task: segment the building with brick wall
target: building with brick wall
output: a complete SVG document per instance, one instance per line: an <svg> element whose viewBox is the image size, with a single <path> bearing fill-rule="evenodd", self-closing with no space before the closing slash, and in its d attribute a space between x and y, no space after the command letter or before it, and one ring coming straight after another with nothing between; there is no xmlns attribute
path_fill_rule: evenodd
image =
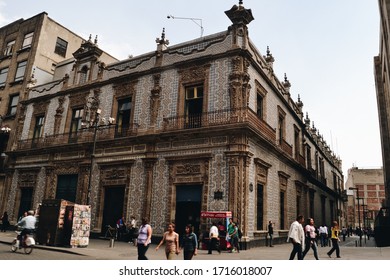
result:
<svg viewBox="0 0 390 280"><path fill-rule="evenodd" d="M164 30L156 42L156 51L109 64L101 63L101 50L93 41L86 42L74 54L74 60L69 68L66 61L57 68L64 76L50 83L32 88L27 99L21 103L20 126L17 145L10 155L12 171L7 176L7 196L2 209L7 210L12 221L17 218L23 189L31 189L30 204L35 205L46 199L66 199L81 204L91 204L92 213L91 231L103 235L108 225L114 225L119 217L145 217L150 221L155 236L162 236L168 222L175 221L178 232L183 232L185 224L192 223L197 233L208 230L212 219L200 217L201 211L230 211L243 232L243 242L249 246L264 245L268 220L275 221L275 235L285 240L290 223L300 214L314 218L318 224L345 220L343 178L341 161L331 150L303 110L303 102L291 99L289 79L278 80L273 70L274 57L268 49L263 57L250 40L248 26L253 19L252 12L240 3L225 12L233 23L224 31L170 47Z"/></svg>
<svg viewBox="0 0 390 280"><path fill-rule="evenodd" d="M383 171L382 168L372 169L354 167L348 170L348 177L346 181L346 188L348 191L348 225L349 225L355 228L360 226L363 227L369 227L374 228L374 221L385 199L385 192Z"/></svg>

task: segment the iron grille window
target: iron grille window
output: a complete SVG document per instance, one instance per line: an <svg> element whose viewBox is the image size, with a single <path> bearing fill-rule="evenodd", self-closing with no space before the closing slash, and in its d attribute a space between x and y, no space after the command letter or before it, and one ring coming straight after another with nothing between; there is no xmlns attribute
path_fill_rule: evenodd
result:
<svg viewBox="0 0 390 280"><path fill-rule="evenodd" d="M70 139L74 138L77 136L77 132L81 129L82 120L84 115L84 109L80 108L76 109L74 109L72 113L72 117L70 129Z"/></svg>
<svg viewBox="0 0 390 280"><path fill-rule="evenodd" d="M43 134L43 128L45 119L44 116L37 116L36 119L34 130L33 139L36 140L40 138L42 138Z"/></svg>
<svg viewBox="0 0 390 280"><path fill-rule="evenodd" d="M120 100L118 100L118 109L117 118L116 135L119 136L125 136L130 127L131 115L132 99L131 97Z"/></svg>
<svg viewBox="0 0 390 280"><path fill-rule="evenodd" d="M185 127L188 128L192 128L201 127L201 120L203 109L202 110L203 104L203 86L193 86L191 87L187 87L186 89L185 110Z"/></svg>

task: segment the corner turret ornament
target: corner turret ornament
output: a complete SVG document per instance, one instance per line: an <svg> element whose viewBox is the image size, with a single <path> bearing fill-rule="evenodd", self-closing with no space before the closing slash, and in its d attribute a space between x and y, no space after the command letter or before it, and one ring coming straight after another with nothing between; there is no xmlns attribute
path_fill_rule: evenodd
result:
<svg viewBox="0 0 390 280"><path fill-rule="evenodd" d="M251 9L245 9L243 5L243 1L241 0L239 2L239 6L235 5L229 10L224 12L229 18L232 22L234 24L244 24L246 25L250 23L254 18L252 14Z"/></svg>

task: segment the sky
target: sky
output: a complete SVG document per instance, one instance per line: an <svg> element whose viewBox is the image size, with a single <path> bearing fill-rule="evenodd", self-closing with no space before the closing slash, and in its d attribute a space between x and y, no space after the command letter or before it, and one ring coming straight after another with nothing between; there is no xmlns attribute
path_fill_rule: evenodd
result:
<svg viewBox="0 0 390 280"><path fill-rule="evenodd" d="M243 0L244 7L252 10L254 20L248 25L250 38L260 52L265 56L268 45L275 59L274 70L279 80L283 80L285 72L291 84L291 96L297 102L298 94L304 105L303 110L309 117L334 152L343 162L343 171L346 182L348 174L347 170L353 167L366 168L382 168L381 146L374 75L373 57L379 54L379 15L378 0ZM156 49L155 38L160 37L163 28L171 45L201 37L201 24L204 36L227 30L231 23L224 12L240 1L236 0L200 0L194 1L172 0L114 0L110 1L96 0L69 0L62 2L47 0L0 0L0 27L21 18L26 19L44 11L54 20L86 39L92 34L94 39L97 34L99 47L119 59L124 59L131 55L136 56Z"/></svg>

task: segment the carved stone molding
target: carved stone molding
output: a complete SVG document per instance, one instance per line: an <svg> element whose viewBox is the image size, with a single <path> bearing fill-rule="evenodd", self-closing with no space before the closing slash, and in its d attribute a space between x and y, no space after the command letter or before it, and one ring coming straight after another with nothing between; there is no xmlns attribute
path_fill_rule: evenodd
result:
<svg viewBox="0 0 390 280"><path fill-rule="evenodd" d="M120 99L126 97L135 95L136 91L136 86L138 82L139 81L135 80L127 83L125 83L114 85L115 97L116 99Z"/></svg>

